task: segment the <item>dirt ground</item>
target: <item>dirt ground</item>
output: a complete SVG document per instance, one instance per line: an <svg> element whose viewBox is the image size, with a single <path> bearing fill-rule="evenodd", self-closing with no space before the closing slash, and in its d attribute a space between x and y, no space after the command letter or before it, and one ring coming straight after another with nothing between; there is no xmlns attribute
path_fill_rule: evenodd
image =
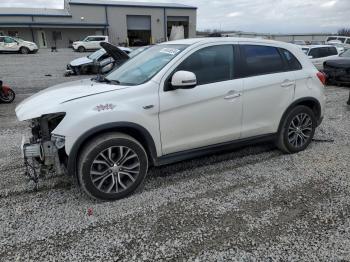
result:
<svg viewBox="0 0 350 262"><path fill-rule="evenodd" d="M338 87L327 87L327 110L324 122L317 130L316 139L306 151L293 155L284 155L271 144L262 144L219 155L210 156L150 170L143 191L126 199L112 203L98 202L89 199L74 186L70 177L51 176L41 180L37 192L25 176L19 147L22 134L27 131L26 123L19 123L16 119L14 110L20 101L32 94L52 85L77 79L63 77L65 66L72 59L83 55L67 50L59 50L58 54L42 51L34 55L0 55L0 78L13 87L18 94L16 103L9 105L0 104L0 261L203 261L350 261L350 108L346 103L350 88ZM92 215L88 216L88 209L92 210Z"/></svg>

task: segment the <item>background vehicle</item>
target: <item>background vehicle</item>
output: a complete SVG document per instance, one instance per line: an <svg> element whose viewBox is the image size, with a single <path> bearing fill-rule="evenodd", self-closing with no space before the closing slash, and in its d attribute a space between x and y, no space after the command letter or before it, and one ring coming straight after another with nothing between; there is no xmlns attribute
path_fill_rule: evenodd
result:
<svg viewBox="0 0 350 262"><path fill-rule="evenodd" d="M333 40L335 41L331 41L327 42L327 45L332 45L336 47L338 51L339 54L343 53L346 49L344 44L338 40Z"/></svg>
<svg viewBox="0 0 350 262"><path fill-rule="evenodd" d="M333 83L338 85L343 84L349 84L350 82L350 49L348 49L348 50L341 54L338 57L324 62L324 72L325 72L327 76L327 80L329 83Z"/></svg>
<svg viewBox="0 0 350 262"><path fill-rule="evenodd" d="M96 50L100 49L100 43L104 42L108 42L108 36L87 36L84 40L80 41L73 42L72 46L74 51L84 52L88 50Z"/></svg>
<svg viewBox="0 0 350 262"><path fill-rule="evenodd" d="M334 58L338 57L339 54L337 48L331 45L323 45L319 46L305 46L301 47L302 51L306 54L318 70L323 70L323 65L325 61Z"/></svg>
<svg viewBox="0 0 350 262"><path fill-rule="evenodd" d="M168 42L153 46L138 55L137 59L131 59L105 77L62 84L39 93L21 103L15 110L20 121L28 120L31 124L33 136L23 149L26 161L37 161L42 168L52 168L62 173L61 165L66 165L68 172L76 177L84 191L93 198L115 200L128 196L142 184L150 166L159 166L260 141L273 141L284 153L296 153L306 149L311 142L316 128L323 119L325 102L324 89L324 75L316 69L297 46L284 43L257 39L231 38L199 38Z"/></svg>
<svg viewBox="0 0 350 262"><path fill-rule="evenodd" d="M350 48L350 37L346 36L329 36L328 38L327 36L326 42L336 41L340 41L340 43L345 44L343 45L347 48Z"/></svg>
<svg viewBox="0 0 350 262"><path fill-rule="evenodd" d="M100 44L102 45L106 44L108 46L106 49L102 48L99 50L86 57L79 58L72 61L67 65L67 70L65 74L67 76L71 75L90 74L96 74L100 72L107 73L112 70L115 64L120 64L130 58L128 56L122 54L130 54L133 50L129 48L121 47L117 47L108 43L104 42ZM114 54L118 57L113 58Z"/></svg>
<svg viewBox="0 0 350 262"><path fill-rule="evenodd" d="M32 53L36 53L38 50L38 48L36 44L32 42L26 41L22 39L14 37L6 36L0 36L0 52L14 52L24 54Z"/></svg>
<svg viewBox="0 0 350 262"><path fill-rule="evenodd" d="M14 101L15 97L15 93L9 86L3 85L3 83L0 79L0 103L12 103Z"/></svg>

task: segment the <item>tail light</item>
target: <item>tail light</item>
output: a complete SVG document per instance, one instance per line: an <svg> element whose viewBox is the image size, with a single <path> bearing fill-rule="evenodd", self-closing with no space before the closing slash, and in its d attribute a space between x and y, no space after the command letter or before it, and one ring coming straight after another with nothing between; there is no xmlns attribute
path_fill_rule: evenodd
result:
<svg viewBox="0 0 350 262"><path fill-rule="evenodd" d="M326 85L326 75L324 73L320 72L319 73L318 71L317 76L322 84L325 85Z"/></svg>

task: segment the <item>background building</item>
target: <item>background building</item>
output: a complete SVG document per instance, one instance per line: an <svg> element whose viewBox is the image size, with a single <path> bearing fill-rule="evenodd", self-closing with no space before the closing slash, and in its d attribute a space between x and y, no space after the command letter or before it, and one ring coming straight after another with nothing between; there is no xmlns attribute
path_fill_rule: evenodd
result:
<svg viewBox="0 0 350 262"><path fill-rule="evenodd" d="M26 40L36 42L40 48L55 46L59 48L68 47L73 41L80 40L89 35L109 35L111 43L118 44L127 44L154 43L166 41L170 34L173 26L184 26L184 37L196 37L196 7L179 4L122 2L99 0L65 0L65 4L64 9L44 9L22 8L0 8L0 34L20 37Z"/></svg>

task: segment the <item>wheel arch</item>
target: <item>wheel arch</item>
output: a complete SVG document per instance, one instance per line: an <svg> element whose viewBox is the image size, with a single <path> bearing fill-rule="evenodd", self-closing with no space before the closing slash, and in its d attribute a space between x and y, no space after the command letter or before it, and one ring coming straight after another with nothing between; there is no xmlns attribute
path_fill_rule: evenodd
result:
<svg viewBox="0 0 350 262"><path fill-rule="evenodd" d="M319 101L316 98L312 97L304 97L306 98L301 98L296 100L287 108L283 114L279 124L278 131L279 133L282 127L283 123L283 122L287 115L291 110L297 106L302 105L309 107L315 114L315 116L317 120L317 122L319 122L321 118L321 105Z"/></svg>
<svg viewBox="0 0 350 262"><path fill-rule="evenodd" d="M87 131L77 139L77 140L73 145L68 157L68 167L67 165L68 173L71 174L76 180L78 183L77 174L77 162L79 154L82 149L87 142L91 139L97 136L105 133L118 132L126 134L132 137L138 141L143 146L146 151L151 166L155 164L157 160L157 152L154 140L148 130L141 126L137 124L129 122L117 122L115 123L110 123L95 127Z"/></svg>

